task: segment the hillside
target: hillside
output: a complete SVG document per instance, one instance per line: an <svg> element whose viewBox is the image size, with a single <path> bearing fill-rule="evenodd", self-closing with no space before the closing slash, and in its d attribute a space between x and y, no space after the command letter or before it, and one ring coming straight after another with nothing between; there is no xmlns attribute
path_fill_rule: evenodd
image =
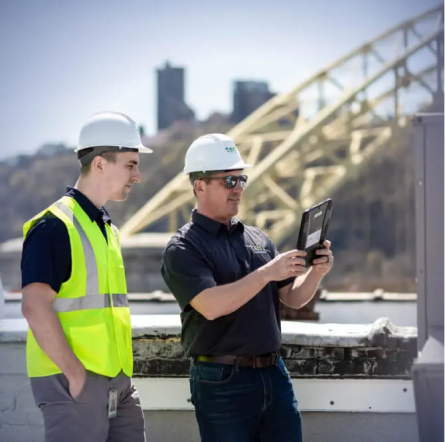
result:
<svg viewBox="0 0 445 442"><path fill-rule="evenodd" d="M335 204L332 221L330 225L330 237L335 245L336 255L336 273L329 277L331 286L337 285L343 290L354 290L357 285L360 290L374 290L375 286L397 291L416 291L415 276L415 184L413 131L406 128L398 137L377 156L371 159L367 167L363 168L359 177L356 181L345 184L333 197Z"/></svg>
<svg viewBox="0 0 445 442"><path fill-rule="evenodd" d="M414 280L415 272L414 177L412 132L407 130L378 156L372 159L355 182L346 184L334 196L334 209L329 236L335 246L336 260L336 272L328 278L330 287L344 290L373 289L377 286L392 290L415 290ZM0 242L22 235L23 222L47 206L65 192L66 186L74 184L78 176L79 165L72 151L62 151L47 158L42 154L21 158L13 165L0 163L0 205L1 209L0 226ZM127 201L123 203L109 203L107 207L115 223L120 226L147 201L181 170L186 149L192 140L204 132L226 132L230 128L212 125L199 129L182 129L171 133L168 140L153 146L154 154L141 156L142 183L135 186Z"/></svg>
<svg viewBox="0 0 445 442"><path fill-rule="evenodd" d="M0 162L0 181L2 185L0 189L0 243L12 238L21 237L23 223L57 199L65 192L66 186L75 184L79 173L79 164L73 150L62 150L51 156L40 153L29 156L22 156L16 159L15 164ZM142 178L142 182L135 185L127 200L123 203L109 203L107 207L115 224L120 225L134 213L164 185L181 170L186 149L193 139L205 132L227 132L230 128L219 123L208 123L199 129L185 128L170 131L168 140L150 146L154 149L153 155L140 155Z"/></svg>

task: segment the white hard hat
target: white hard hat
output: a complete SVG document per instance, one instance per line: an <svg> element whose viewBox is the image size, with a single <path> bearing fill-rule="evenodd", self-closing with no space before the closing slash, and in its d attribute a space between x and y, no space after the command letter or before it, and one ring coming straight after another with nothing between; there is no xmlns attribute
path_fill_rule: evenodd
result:
<svg viewBox="0 0 445 442"><path fill-rule="evenodd" d="M189 147L185 156L185 161L184 174L189 174L193 172L223 171L228 170L244 169L252 166L244 162L233 140L229 137L223 134L206 134L196 139Z"/></svg>
<svg viewBox="0 0 445 442"><path fill-rule="evenodd" d="M131 118L123 113L111 111L104 111L92 115L82 127L80 133L77 147L75 153L88 148L103 147L126 148L137 149L142 153L152 153L153 150L144 146L141 142L140 135L135 121Z"/></svg>

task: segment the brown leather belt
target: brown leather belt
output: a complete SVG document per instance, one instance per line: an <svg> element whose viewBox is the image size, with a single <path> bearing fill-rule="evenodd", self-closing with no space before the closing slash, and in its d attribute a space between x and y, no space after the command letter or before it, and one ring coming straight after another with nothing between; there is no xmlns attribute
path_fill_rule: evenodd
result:
<svg viewBox="0 0 445 442"><path fill-rule="evenodd" d="M232 365L238 365L239 367L256 368L266 368L276 364L277 360L279 359L279 355L276 353L272 353L267 355L251 356L220 355L208 356L197 356L196 359L197 361L218 363Z"/></svg>

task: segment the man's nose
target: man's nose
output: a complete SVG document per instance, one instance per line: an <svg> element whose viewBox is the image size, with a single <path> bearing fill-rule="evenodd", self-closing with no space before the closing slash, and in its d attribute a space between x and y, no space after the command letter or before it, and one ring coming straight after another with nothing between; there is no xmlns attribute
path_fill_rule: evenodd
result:
<svg viewBox="0 0 445 442"><path fill-rule="evenodd" d="M132 179L134 180L132 181L139 183L141 180L141 173L139 169L138 169Z"/></svg>
<svg viewBox="0 0 445 442"><path fill-rule="evenodd" d="M237 181L237 183L233 190L234 190L234 192L238 193L242 193L244 190L240 181Z"/></svg>

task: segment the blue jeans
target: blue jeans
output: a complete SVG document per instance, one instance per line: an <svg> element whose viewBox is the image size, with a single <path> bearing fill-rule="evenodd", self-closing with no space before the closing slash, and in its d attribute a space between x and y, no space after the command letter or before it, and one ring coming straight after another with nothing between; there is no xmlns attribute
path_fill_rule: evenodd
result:
<svg viewBox="0 0 445 442"><path fill-rule="evenodd" d="M237 367L230 365L195 361L191 363L190 376L191 401L195 408L195 413L201 437L201 442L302 442L301 417L296 397L293 390L290 377L282 359L280 357L276 365L259 369Z"/></svg>

